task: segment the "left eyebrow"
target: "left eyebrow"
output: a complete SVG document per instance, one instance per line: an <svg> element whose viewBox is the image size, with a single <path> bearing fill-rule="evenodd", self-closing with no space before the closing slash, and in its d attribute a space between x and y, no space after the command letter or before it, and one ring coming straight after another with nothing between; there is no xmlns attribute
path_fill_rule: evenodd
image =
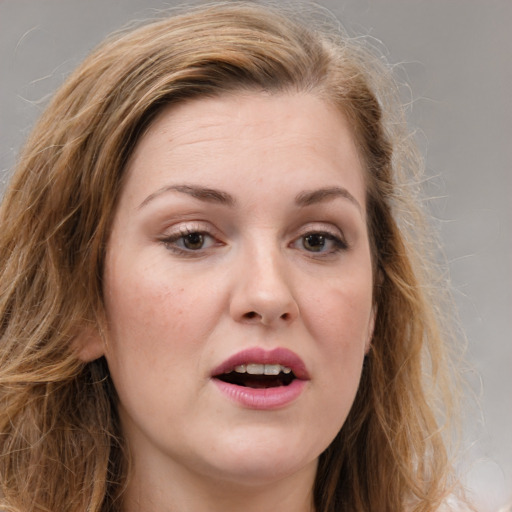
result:
<svg viewBox="0 0 512 512"><path fill-rule="evenodd" d="M303 207L327 201L333 200L337 198L342 198L346 199L356 206L360 213L363 214L362 206L348 190L342 187L328 187L309 191L304 191L298 194L295 198L295 202L298 206Z"/></svg>
<svg viewBox="0 0 512 512"><path fill-rule="evenodd" d="M156 198L168 192L176 192L188 195L205 202L209 202L216 203L232 207L235 206L236 202L233 196L223 191L194 185L186 185L172 185L166 186L147 196L138 207L140 209Z"/></svg>

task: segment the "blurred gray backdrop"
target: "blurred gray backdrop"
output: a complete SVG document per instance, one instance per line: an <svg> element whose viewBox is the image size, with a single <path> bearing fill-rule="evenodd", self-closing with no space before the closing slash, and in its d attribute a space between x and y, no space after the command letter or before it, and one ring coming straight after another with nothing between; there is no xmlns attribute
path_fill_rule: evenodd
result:
<svg viewBox="0 0 512 512"><path fill-rule="evenodd" d="M319 0L320 4L331 10L352 34L370 36L394 65L399 63L398 74L411 85L409 118L412 127L417 129L418 141L425 156L429 175L428 192L434 199L429 202L441 230L462 322L468 338L468 358L474 369L466 374L472 390L478 395L480 406L465 405L465 457L460 467L481 511L497 511L512 499L512 209L510 197L512 189L512 0ZM20 146L51 94L67 75L104 36L134 19L145 19L177 3L155 0L0 0L0 192L4 187Z"/></svg>

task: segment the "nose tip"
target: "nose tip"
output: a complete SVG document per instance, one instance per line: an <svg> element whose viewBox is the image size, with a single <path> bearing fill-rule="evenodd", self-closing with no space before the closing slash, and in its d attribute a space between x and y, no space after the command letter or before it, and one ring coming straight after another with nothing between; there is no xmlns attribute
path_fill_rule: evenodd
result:
<svg viewBox="0 0 512 512"><path fill-rule="evenodd" d="M231 315L236 321L267 326L289 324L299 315L299 310L287 271L276 259L263 258L263 261L256 262L252 261L252 264L240 269L240 274L237 278L230 305ZM247 272L247 268L252 269Z"/></svg>

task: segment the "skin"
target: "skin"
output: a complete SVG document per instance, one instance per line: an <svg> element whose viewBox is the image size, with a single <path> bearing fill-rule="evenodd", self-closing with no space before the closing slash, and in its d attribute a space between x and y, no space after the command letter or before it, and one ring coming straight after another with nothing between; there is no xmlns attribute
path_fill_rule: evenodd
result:
<svg viewBox="0 0 512 512"><path fill-rule="evenodd" d="M164 110L140 140L131 159L107 247L103 288L110 331L106 345L98 336L89 338L81 353L85 360L105 355L118 394L122 428L134 461L123 510L180 511L278 510L312 511L312 490L318 458L342 426L353 402L373 328L372 269L365 211L365 189L363 168L347 120L338 110L310 94L268 94L253 92L192 101ZM211 370L240 350L253 347L290 349L304 361L310 377L296 400L275 410L252 410L228 399L212 381ZM182 185L206 187L229 195L233 204L194 196ZM332 192L311 198L311 204L296 204L299 195L326 188ZM183 232L197 233L184 239ZM185 245L193 239L192 250Z"/></svg>

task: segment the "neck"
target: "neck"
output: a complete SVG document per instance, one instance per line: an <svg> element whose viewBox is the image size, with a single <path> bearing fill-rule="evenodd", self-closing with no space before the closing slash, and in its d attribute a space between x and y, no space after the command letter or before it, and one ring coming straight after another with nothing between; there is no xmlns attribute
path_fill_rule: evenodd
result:
<svg viewBox="0 0 512 512"><path fill-rule="evenodd" d="M316 467L315 462L293 474L276 480L263 483L242 483L199 475L182 468L173 468L163 473L153 466L139 467L134 466L123 501L122 512L240 512L266 512L270 510L278 510L282 512L314 512L313 489Z"/></svg>

